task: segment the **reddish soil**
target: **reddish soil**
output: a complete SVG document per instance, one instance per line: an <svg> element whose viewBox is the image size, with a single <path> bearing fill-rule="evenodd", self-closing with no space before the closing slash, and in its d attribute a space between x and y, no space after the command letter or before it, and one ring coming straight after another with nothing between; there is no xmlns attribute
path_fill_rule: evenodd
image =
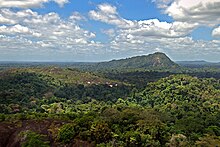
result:
<svg viewBox="0 0 220 147"><path fill-rule="evenodd" d="M53 147L94 147L95 145L85 141L77 140L73 140L70 144L66 145L63 144L58 142L54 139L54 136L53 131L56 134L57 129L64 124L68 122L61 121L49 120L22 120L24 121L8 122L0 122L0 147L20 147L21 145L21 138L19 137L19 133L23 131L29 130L42 134L46 136L45 140L47 140L50 142L50 146Z"/></svg>

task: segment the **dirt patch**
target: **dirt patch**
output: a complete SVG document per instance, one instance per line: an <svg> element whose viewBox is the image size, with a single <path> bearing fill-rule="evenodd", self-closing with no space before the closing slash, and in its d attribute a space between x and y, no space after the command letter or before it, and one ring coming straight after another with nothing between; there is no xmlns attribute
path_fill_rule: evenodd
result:
<svg viewBox="0 0 220 147"><path fill-rule="evenodd" d="M19 136L20 132L24 131L29 130L36 132L40 134L46 135L47 138L45 139L49 141L51 146L58 146L55 144L57 144L55 140L52 135L53 135L51 132L51 125L54 129L58 128L67 122L62 121L48 120L22 120L24 121L9 122L11 123L1 122L0 125L0 147L20 147L21 145L21 139Z"/></svg>
<svg viewBox="0 0 220 147"><path fill-rule="evenodd" d="M15 131L16 133L16 128L14 124L6 123L0 123L0 147L7 147L11 137L14 133Z"/></svg>
<svg viewBox="0 0 220 147"><path fill-rule="evenodd" d="M95 147L95 143L89 143L89 142L76 139L71 142L70 144L66 145L56 141L56 136L58 129L59 128L64 124L69 123L69 122L53 120L21 120L23 121L7 122L0 122L0 147L20 147L22 142L21 143L21 138L19 135L21 132L29 130L46 136L45 140L49 141L51 147Z"/></svg>

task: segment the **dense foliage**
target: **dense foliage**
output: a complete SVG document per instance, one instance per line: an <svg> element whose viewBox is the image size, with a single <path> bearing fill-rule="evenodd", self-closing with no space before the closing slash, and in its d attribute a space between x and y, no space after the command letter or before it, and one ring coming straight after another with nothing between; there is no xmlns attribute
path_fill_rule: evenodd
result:
<svg viewBox="0 0 220 147"><path fill-rule="evenodd" d="M120 97L124 98L129 95L129 92L132 88L132 86L123 84L120 82L102 78L92 74L85 72L81 72L77 70L71 69L49 68L28 68L26 69L22 69L2 71L0 74L0 105L2 109L0 109L0 113L6 113L29 112L43 112L46 107L50 107L54 103L68 102L73 104L80 100L83 102L89 102L93 99L105 101L105 102L109 101L114 102ZM44 105L44 107L40 106Z"/></svg>
<svg viewBox="0 0 220 147"><path fill-rule="evenodd" d="M20 132L19 136L21 137L22 143L22 147L49 147L49 143L46 141L44 141L44 135L39 134L35 132L27 130L28 131Z"/></svg>
<svg viewBox="0 0 220 147"><path fill-rule="evenodd" d="M178 64L177 64L172 61L163 53L157 52L157 53L146 55L133 57L125 59L115 60L110 61L108 62L104 62L98 63L94 66L96 66L96 69L156 69L173 68L177 68L178 66Z"/></svg>
<svg viewBox="0 0 220 147"><path fill-rule="evenodd" d="M0 140L3 146L7 143L8 139L1 141L1 137L5 130L12 131L14 137L18 132L20 137L11 140L18 141L20 146L33 146L33 144L39 144L43 146L84 146L111 146L118 147L123 146L127 147L166 146L216 146L220 144L220 80L213 78L200 78L183 74L177 74L171 75L171 72L142 71L130 73L120 73L117 78L116 72L105 74L108 79L89 73L78 71L71 69L49 68L28 68L26 69L2 71L0 75L0 103L1 107L0 112L0 132ZM139 75L136 79L134 75ZM11 134L7 132L4 134Z"/></svg>

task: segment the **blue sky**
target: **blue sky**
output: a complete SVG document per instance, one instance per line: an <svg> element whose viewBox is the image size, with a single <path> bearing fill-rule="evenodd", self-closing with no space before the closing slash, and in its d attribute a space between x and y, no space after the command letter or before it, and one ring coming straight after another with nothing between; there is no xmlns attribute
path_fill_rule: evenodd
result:
<svg viewBox="0 0 220 147"><path fill-rule="evenodd" d="M125 0L105 0L107 1L99 0L26 0L1 0L0 5L0 61L95 61L104 61L140 55L144 55L159 51L165 53L174 60L204 60L216 62L220 62L220 0Z"/></svg>

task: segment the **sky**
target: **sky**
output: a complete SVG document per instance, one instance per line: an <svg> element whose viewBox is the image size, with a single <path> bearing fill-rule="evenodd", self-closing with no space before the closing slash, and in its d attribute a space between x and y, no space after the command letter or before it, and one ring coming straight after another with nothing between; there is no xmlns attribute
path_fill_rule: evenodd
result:
<svg viewBox="0 0 220 147"><path fill-rule="evenodd" d="M220 62L220 0L0 0L0 61L45 61L68 62L96 62L124 58L141 55L145 55L156 52L162 52L167 54L173 61L185 61L204 60L214 62Z"/></svg>

